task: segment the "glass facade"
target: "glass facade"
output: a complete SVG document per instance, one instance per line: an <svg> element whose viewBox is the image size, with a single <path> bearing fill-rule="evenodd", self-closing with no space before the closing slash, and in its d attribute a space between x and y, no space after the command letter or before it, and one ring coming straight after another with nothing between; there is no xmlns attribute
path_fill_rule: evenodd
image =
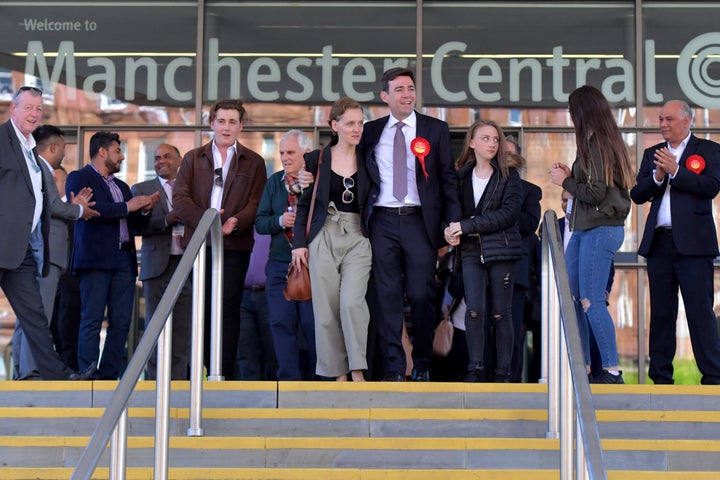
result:
<svg viewBox="0 0 720 480"><path fill-rule="evenodd" d="M634 161L639 163L643 149L659 142L658 123L659 105L673 97L688 100L695 110L695 134L720 141L720 34L715 26L720 2L600 1L313 1L297 2L205 1L203 6L194 1L0 1L0 122L8 119L11 95L20 85L33 84L45 90L44 122L62 126L69 140L65 168L73 169L86 163L87 144L92 133L103 128L120 132L128 156L122 175L130 185L153 175L151 152L160 142L170 142L184 152L208 140L207 107L218 98L242 97L249 111L241 141L265 157L269 173L281 169L276 143L289 127L309 131L318 145L328 141L327 114L330 103L341 96L351 96L364 104L369 120L388 113L379 96L381 72L392 66L408 66L417 73L418 108L449 123L458 152L468 125L478 118L491 118L519 138L529 165L526 178L543 188L542 208L560 210L560 190L551 184L546 171L553 162L573 162L575 151L574 136L567 109L567 96L576 87L587 83L599 87L610 101ZM626 224L625 241L617 258L617 272L611 300L625 370L637 370L643 382L649 311L644 261L635 254L648 209L634 206ZM679 328L679 354L692 358L685 326ZM12 314L5 301L0 310Z"/></svg>

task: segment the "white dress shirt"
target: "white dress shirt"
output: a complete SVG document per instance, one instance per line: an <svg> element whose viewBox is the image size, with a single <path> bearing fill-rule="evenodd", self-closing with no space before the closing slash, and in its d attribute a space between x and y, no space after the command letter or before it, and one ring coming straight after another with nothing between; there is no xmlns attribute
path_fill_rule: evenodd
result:
<svg viewBox="0 0 720 480"><path fill-rule="evenodd" d="M670 190L671 188L669 180L671 180L675 176L668 173L669 179L658 210L656 227L672 227ZM687 137L675 148L671 147L669 143L667 143L667 148L675 157L676 164L678 163L683 154L691 135L693 135L690 132ZM655 175L655 170L653 170L653 179L657 185L661 185L663 182L657 182Z"/></svg>
<svg viewBox="0 0 720 480"><path fill-rule="evenodd" d="M391 207L410 206L421 206L416 180L416 164L415 157L410 150L410 143L416 136L416 126L417 118L415 112L402 121L405 125L402 130L405 139L407 156L407 194L403 202L396 199L393 193L393 149L396 130L395 126L399 121L391 114L376 146L374 151L380 174L380 192L375 206Z"/></svg>

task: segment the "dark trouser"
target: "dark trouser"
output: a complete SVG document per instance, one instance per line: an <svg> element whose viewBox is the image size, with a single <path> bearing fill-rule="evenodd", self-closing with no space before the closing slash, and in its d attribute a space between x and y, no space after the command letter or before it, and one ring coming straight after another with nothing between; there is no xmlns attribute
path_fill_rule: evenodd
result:
<svg viewBox="0 0 720 480"><path fill-rule="evenodd" d="M513 347L512 303L514 262L495 262L486 264L481 261L481 255L479 246L467 244L461 248L466 307L466 331L470 364L469 368L486 368L484 357L486 338L486 322L492 322L495 332L497 362L496 375L501 375L509 378ZM488 298L490 311L486 312Z"/></svg>
<svg viewBox="0 0 720 480"><path fill-rule="evenodd" d="M171 380L185 380L189 378L189 370L192 321L192 286L189 278L182 288L172 313L172 341ZM170 255L168 262L168 266L160 276L142 281L146 301L145 324L147 329L158 305L169 284L181 258L181 255ZM157 366L157 353L156 348L148 361L146 372L146 379L155 381Z"/></svg>
<svg viewBox="0 0 720 480"><path fill-rule="evenodd" d="M649 346L650 361L649 376L656 383L673 383L673 367L672 363L676 350L676 323L678 308L678 287L684 302L692 347L698 367L703 376L701 382L705 384L720 384L720 340L716 318L713 311L713 258L709 256L699 257L679 254L676 250L673 241L672 233L666 233L664 229L656 229L654 236L651 251L647 258L651 311Z"/></svg>
<svg viewBox="0 0 720 480"><path fill-rule="evenodd" d="M230 250L225 249L224 253L223 276L222 334L221 357L222 355L221 373L227 381L237 379L235 372L237 349L240 327L240 307L242 298L244 282L249 263L250 251ZM211 248L207 247L206 256L207 260L205 292L206 297L205 306L205 325L204 358L205 364L209 372L210 362L211 318L212 288Z"/></svg>
<svg viewBox="0 0 720 480"><path fill-rule="evenodd" d="M420 212L408 215L398 215L376 207L370 220L370 237L373 254L372 268L378 303L377 326L379 344L384 360L384 371L386 375L406 375L406 361L402 343L404 292L411 307L412 337L413 349L412 356L414 368L419 371L427 371L430 365L433 333L436 321L435 306L436 287L434 277L437 258L437 251L431 244Z"/></svg>
<svg viewBox="0 0 720 480"><path fill-rule="evenodd" d="M53 317L53 322L56 333L56 347L62 359L71 369L75 370L79 369L77 356L79 328L81 315L81 300L80 295L79 278L72 276L68 270L61 278L58 287L58 292L57 305Z"/></svg>
<svg viewBox="0 0 720 480"><path fill-rule="evenodd" d="M47 318L43 309L37 278L37 266L29 245L25 256L19 267L13 270L5 269L0 269L0 287L5 294L24 332L30 349L41 377L46 380L60 380L67 379L73 371L62 362L60 357L54 349L53 342Z"/></svg>
<svg viewBox="0 0 720 480"><path fill-rule="evenodd" d="M236 373L240 380L277 380L276 374L278 366L269 323L268 306L264 285L256 288L245 288L242 299L240 316L241 318L238 345Z"/></svg>

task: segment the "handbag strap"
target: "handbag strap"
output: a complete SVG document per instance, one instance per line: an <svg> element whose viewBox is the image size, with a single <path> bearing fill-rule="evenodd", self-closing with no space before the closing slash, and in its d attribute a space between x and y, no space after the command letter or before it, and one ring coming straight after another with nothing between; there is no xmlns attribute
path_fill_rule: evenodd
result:
<svg viewBox="0 0 720 480"><path fill-rule="evenodd" d="M313 191L311 197L310 203L309 214L306 225L305 234L306 240L309 236L309 233L314 211L316 195L319 182L320 170L320 166L323 162L322 163L322 158L324 154L328 147L325 147L319 156L317 168L314 181Z"/></svg>

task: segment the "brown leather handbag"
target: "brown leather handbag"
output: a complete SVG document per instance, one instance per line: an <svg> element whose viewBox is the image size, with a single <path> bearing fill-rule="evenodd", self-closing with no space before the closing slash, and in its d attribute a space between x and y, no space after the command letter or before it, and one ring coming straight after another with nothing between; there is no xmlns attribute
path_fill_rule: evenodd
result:
<svg viewBox="0 0 720 480"><path fill-rule="evenodd" d="M291 301L307 301L312 299L311 286L308 268L296 268L294 262L290 261L287 277L287 283L283 290L283 294L286 300ZM305 232L305 238L308 238L313 215L318 184L319 184L320 166L322 163L322 153L318 161L318 167L316 172L308 217Z"/></svg>

